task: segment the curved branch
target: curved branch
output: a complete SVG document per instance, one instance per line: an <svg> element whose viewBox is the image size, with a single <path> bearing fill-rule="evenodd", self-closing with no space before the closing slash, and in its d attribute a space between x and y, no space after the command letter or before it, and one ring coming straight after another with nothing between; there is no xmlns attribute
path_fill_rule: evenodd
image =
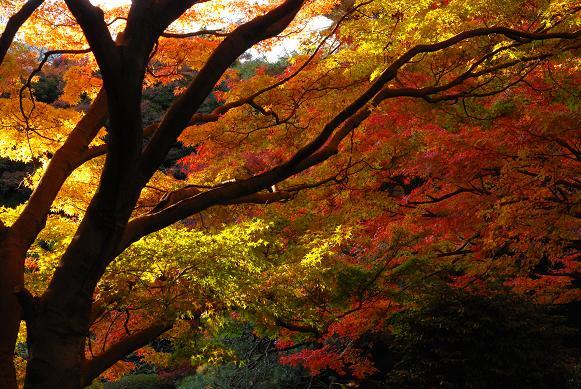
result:
<svg viewBox="0 0 581 389"><path fill-rule="evenodd" d="M310 326L295 324L287 322L280 318L275 318L275 325L286 329L294 332L309 333L313 335L317 338L321 336L321 332L317 328Z"/></svg>
<svg viewBox="0 0 581 389"><path fill-rule="evenodd" d="M38 66L31 72L26 81L20 89L19 92L19 104L20 110L25 122L27 130L33 130L30 127L29 120L35 108L35 101L32 90L32 81L37 74L41 72L43 67L51 56L62 54L85 54L91 52L90 47L85 49L75 49L53 50L45 52ZM28 113L25 110L23 102L24 98L24 92L28 89L32 105Z"/></svg>
<svg viewBox="0 0 581 389"><path fill-rule="evenodd" d="M29 0L24 4L20 10L9 18L5 28L0 38L0 64L2 63L8 50L12 43L17 32L24 23L43 2L45 0Z"/></svg>
<svg viewBox="0 0 581 389"><path fill-rule="evenodd" d="M105 84L114 83L116 77L114 77L114 69L119 69L120 59L119 53L116 49L115 43L110 34L106 23L104 19L104 12L98 7L94 6L87 0L65 0L69 9L79 24L89 44L102 73Z"/></svg>
<svg viewBox="0 0 581 389"><path fill-rule="evenodd" d="M118 253L134 241L152 232L170 225L190 215L201 211L209 207L231 201L263 190L324 161L338 152L338 147L341 142L352 130L356 128L369 116L373 109L386 99L405 96L429 99L430 95L447 90L470 78L478 77L503 68L499 65L476 72L474 66L446 85L422 88L409 88L391 89L384 86L390 81L394 79L400 69L418 54L438 51L450 47L470 38L496 34L504 35L521 43L523 39L535 40L552 39L576 39L580 33L564 33L536 34L500 27L495 28L483 28L464 32L444 41L428 45L419 45L409 50L388 67L384 72L363 94L326 124L319 135L293 155L290 159L268 171L245 180L235 182L189 197L153 214L137 217L128 223ZM512 63L506 63L504 67L512 66ZM530 60L539 60L534 55Z"/></svg>
<svg viewBox="0 0 581 389"><path fill-rule="evenodd" d="M229 111L247 104L256 107L255 99L260 96L286 83L294 78L298 75L313 61L324 45L335 33L344 20L357 9L369 3L370 1L363 3L349 11L336 23L334 27L317 46L312 53L297 69L287 76L247 96L238 99L238 100L227 103L216 108L209 113L197 113L192 116L187 126L198 125L217 121L223 115ZM108 145L104 144L89 148L85 153L83 157L83 162L106 154ZM155 133L160 125L160 121L150 125L144 129L143 137L149 137ZM266 115L274 116L278 123L281 120L276 118L276 113L269 111L265 111Z"/></svg>
<svg viewBox="0 0 581 389"><path fill-rule="evenodd" d="M25 252L36 238L38 234L44 227L48 213L53 202L65 181L72 172L84 162L83 155L89 145L105 122L107 115L107 98L105 92L101 90L85 115L77 124L63 145L53 155L41 179L21 213L10 229L10 233L22 243L22 248Z"/></svg>
<svg viewBox="0 0 581 389"><path fill-rule="evenodd" d="M102 353L87 361L83 367L82 379L83 387L89 384L102 373L124 357L132 352L137 350L145 346L172 328L175 321L162 321L154 323L149 326L130 335L110 347Z"/></svg>
<svg viewBox="0 0 581 389"><path fill-rule="evenodd" d="M293 19L303 4L304 0L288 0L267 13L239 26L224 39L213 52L187 89L170 107L143 153L143 161L141 169L144 180L141 184L145 185L157 168L177 138L190 122L194 114L228 67L241 55L252 46L261 41L275 36L284 30Z"/></svg>
<svg viewBox="0 0 581 389"><path fill-rule="evenodd" d="M165 32L160 35L165 38L181 39L199 36L208 35L222 37L228 36L228 33L223 32L220 30L215 30L206 29L193 32L185 33Z"/></svg>

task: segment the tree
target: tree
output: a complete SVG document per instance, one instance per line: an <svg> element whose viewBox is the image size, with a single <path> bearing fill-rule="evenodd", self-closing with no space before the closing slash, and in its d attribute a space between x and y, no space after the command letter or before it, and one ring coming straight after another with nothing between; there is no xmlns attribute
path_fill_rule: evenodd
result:
<svg viewBox="0 0 581 389"><path fill-rule="evenodd" d="M335 3L295 0L247 9L240 4L199 4L195 1L138 1L107 13L85 0L47 3L34 15L42 1L29 1L10 17L1 39L2 83L11 97L2 108L6 112L20 112L9 136L12 142L22 142L23 148L2 147L9 157L35 160L38 166L32 196L21 209L8 213L1 232L0 311L0 375L4 388L16 387L13 352L21 319L26 322L29 355L25 387L81 387L125 355L172 328L176 313L169 311L90 359L84 359L87 336L101 305L94 299L100 282L115 259L136 241L210 208L241 204L267 204L291 199L303 190L343 182L357 170L348 155L356 130L369 123L390 102L402 98L421 99L430 104L485 99L527 82L530 73L544 63L569 60L580 36L571 20L577 9L565 1L536 5L515 1L505 8L484 3L472 10L470 4L426 1L405 9L405 2L362 2L341 11ZM299 31L314 15L333 15L336 25L319 38L313 53L301 56L281 75L261 73L247 80L238 80L229 68L249 49L279 35L286 29ZM75 231L50 275L46 289L35 297L23 286L27 254L55 212L63 212L73 223ZM54 54L73 56L91 54L67 70L63 99L76 104L82 91L95 97L85 114L36 102L30 88L34 78ZM179 94L158 123L142 126L143 85L159 78L170 83L185 65L198 69L194 78ZM177 138L197 147L195 156L183 161L198 181L176 189L170 178L157 172ZM181 25L209 25L216 17L211 7L231 7L242 21L236 25L225 24L224 29L182 33L172 29ZM210 93L222 80L230 84L221 105L206 114L198 111ZM76 173L99 177L95 190L80 190L66 180ZM426 179L393 175L387 189L397 186L405 193ZM19 28L30 18L23 30L25 44L16 43L8 50ZM40 66L34 67L35 59L26 46L42 48ZM24 87L15 89L8 81L25 78ZM279 324L295 331L305 328L278 320ZM60 25L48 35L33 32ZM321 255L315 249L308 258L317 262ZM358 25L342 30L342 24L355 20ZM189 57L186 45L196 46L195 55ZM247 153L247 145L259 147L261 151ZM264 130L268 136L252 137L253 132ZM67 46L47 51L56 42ZM158 185L167 193L159 199ZM399 31L389 39L389 28ZM349 64L360 63L349 72ZM35 150L49 150L39 156Z"/></svg>

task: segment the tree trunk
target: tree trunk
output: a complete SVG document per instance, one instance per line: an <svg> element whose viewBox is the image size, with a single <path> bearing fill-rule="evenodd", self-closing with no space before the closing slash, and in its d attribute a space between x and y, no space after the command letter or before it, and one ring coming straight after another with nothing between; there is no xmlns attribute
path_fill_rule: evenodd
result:
<svg viewBox="0 0 581 389"><path fill-rule="evenodd" d="M21 319L21 307L17 297L17 292L23 289L23 276L24 254L17 240L7 232L10 231L0 224L0 342L0 388L13 389L17 388L16 374L14 364L14 352Z"/></svg>
<svg viewBox="0 0 581 389"><path fill-rule="evenodd" d="M30 348L30 359L27 366L26 378L24 388L71 389L77 389L81 387L81 371L83 362L84 344L84 337L69 335L63 333L59 334L52 331L47 330L36 333L42 338L36 340L36 344Z"/></svg>
<svg viewBox="0 0 581 389"><path fill-rule="evenodd" d="M81 296L70 304L65 305L48 299L43 299L39 301L32 316L27 319L27 339L29 350L29 357L24 388L40 388L77 389L81 387L85 340L89 330L89 315L87 309L79 308L80 305L91 306L90 302L86 302Z"/></svg>

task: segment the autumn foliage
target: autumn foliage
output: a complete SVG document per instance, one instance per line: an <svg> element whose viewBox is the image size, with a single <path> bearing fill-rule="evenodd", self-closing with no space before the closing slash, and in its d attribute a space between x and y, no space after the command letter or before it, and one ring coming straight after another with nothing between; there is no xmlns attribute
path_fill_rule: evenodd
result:
<svg viewBox="0 0 581 389"><path fill-rule="evenodd" d="M580 224L579 5L572 1L519 0L503 1L385 1L293 0L265 2L171 0L91 3L87 0L1 0L0 18L5 26L0 41L0 185L9 198L0 209L0 333L0 387L76 388L116 380L148 368L160 381L200 382L243 372L241 380L256 380L260 370L278 374L268 385L317 379L326 384L485 387L491 383L546 387L556 381L572 386L578 336L566 326L579 302ZM490 362L503 346L515 350L513 364ZM466 354L474 346L487 355L487 364ZM539 349L555 347L554 358L536 356ZM534 376L521 366L540 366ZM548 311L568 315L564 322ZM473 373L456 374L460 366Z"/></svg>

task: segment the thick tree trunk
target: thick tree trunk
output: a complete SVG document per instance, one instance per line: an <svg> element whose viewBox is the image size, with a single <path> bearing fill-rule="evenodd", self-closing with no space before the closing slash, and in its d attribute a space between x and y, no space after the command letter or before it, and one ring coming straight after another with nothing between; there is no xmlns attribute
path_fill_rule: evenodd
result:
<svg viewBox="0 0 581 389"><path fill-rule="evenodd" d="M13 389L17 388L16 374L14 364L14 352L20 321L21 309L14 292L22 288L24 256L21 249L15 240L8 236L9 229L0 221L0 352L0 388ZM2 63L19 29L22 25L42 3L44 0L30 0L24 4L20 10L6 21L5 29L0 36L0 64Z"/></svg>
<svg viewBox="0 0 581 389"><path fill-rule="evenodd" d="M196 2L189 0L177 7L166 2L133 2L127 18L127 26L121 42L113 42L103 17L103 12L86 1L66 0L66 4L81 27L100 68L104 86L108 96L109 128L106 158L98 188L71 243L62 257L46 291L32 306L25 304L24 309L27 323L30 358L27 367L25 388L77 388L81 386L84 360L84 341L89 332L91 300L95 288L109 263L117 254L125 228L134 208L142 188L157 169L171 146L224 72L238 56L259 41L277 35L290 23L302 5L303 0L288 0L268 13L242 25L229 35L212 55L194 82L168 113L143 154L142 150L141 95L146 63L158 37L170 23ZM24 250L16 260L2 261L0 280L0 317L8 315L10 320L2 324L2 349L6 364L10 365L22 309L14 294L22 287L24 257L27 246L23 244ZM15 224L30 245L44 225L46 214L68 170L58 169L58 160L69 161L79 154L79 148L72 146L70 155L64 152L54 156L55 175L59 175L59 185L40 185L44 191L35 191L36 201L32 201ZM87 370L92 375L112 361L103 358L92 363L93 371ZM99 128L91 125L88 131L83 131L86 147ZM5 374L9 381L14 375L7 366ZM8 247L5 256L11 255Z"/></svg>
<svg viewBox="0 0 581 389"><path fill-rule="evenodd" d="M25 388L68 389L77 389L81 387L81 377L84 354L84 336L61 333L57 333L52 329L47 328L36 332L35 336L39 337L30 349L30 359L28 362L26 375Z"/></svg>
<svg viewBox="0 0 581 389"><path fill-rule="evenodd" d="M106 116L107 108L105 93L101 91L87 114L78 124L64 146L59 149L51 161L45 175L21 214L14 224L9 229L0 224L0 382L0 388L12 389L17 387L14 365L14 350L21 318L21 306L17 298L17 291L23 290L24 278L24 260L28 249L44 225L48 211L61 186L72 170L78 166L84 151L103 123Z"/></svg>
<svg viewBox="0 0 581 389"><path fill-rule="evenodd" d="M17 292L23 288L23 275L24 253L20 244L14 237L9 234L7 229L0 225L0 321L0 388L13 389L17 388L16 375L14 364L14 353L21 317L21 307L17 297Z"/></svg>
<svg viewBox="0 0 581 389"><path fill-rule="evenodd" d="M28 249L44 225L48 211L60 188L72 170L78 166L82 160L83 153L104 122L107 111L107 101L104 91L101 91L92 105L89 111L77 125L65 143L55 154L51 161L43 178L29 200L24 210L14 224L9 228L0 225L0 358L0 388L16 388L16 377L14 367L14 350L21 318L21 306L18 302L16 292L23 289L24 260Z"/></svg>
<svg viewBox="0 0 581 389"><path fill-rule="evenodd" d="M27 339L29 350L29 358L24 388L41 388L76 389L81 387L82 369L84 362L84 351L85 339L89 331L90 301L86 301L87 297L80 296L68 302L56 301L50 298L43 298L36 305L33 313L27 317Z"/></svg>

